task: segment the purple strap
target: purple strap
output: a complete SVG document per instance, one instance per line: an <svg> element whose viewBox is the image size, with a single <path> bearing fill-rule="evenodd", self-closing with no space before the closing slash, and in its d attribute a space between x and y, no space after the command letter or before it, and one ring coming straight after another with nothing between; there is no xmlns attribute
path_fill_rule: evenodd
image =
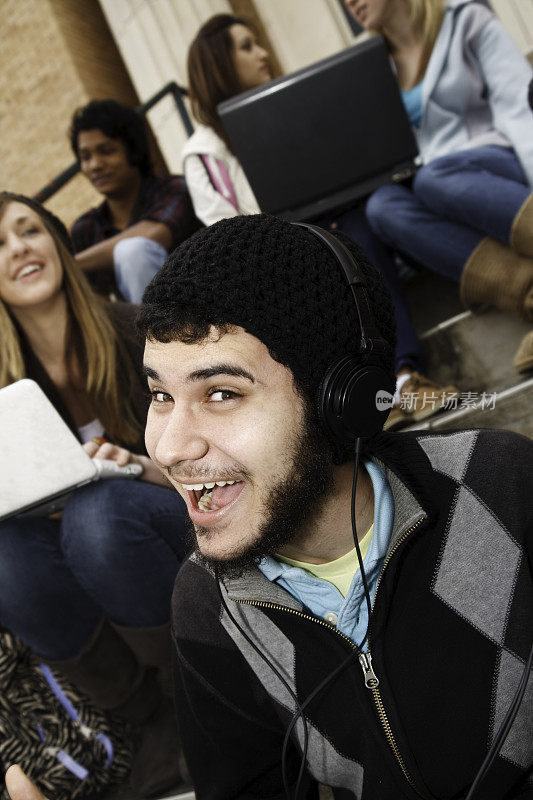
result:
<svg viewBox="0 0 533 800"><path fill-rule="evenodd" d="M80 780L85 780L89 773L87 769L69 755L65 750L49 746L46 750L52 755ZM46 738L40 725L37 725L37 730L43 744L46 744Z"/></svg>
<svg viewBox="0 0 533 800"><path fill-rule="evenodd" d="M84 735L93 735L92 729L82 725L79 714L67 696L54 676L49 666L40 662L39 667L50 688L65 710L71 719L80 723L81 729ZM107 754L105 767L109 767L113 761L114 757L114 751L112 743L108 736L100 732L95 732L94 736L103 746ZM57 757L70 771L74 771L67 765L66 760L70 759L72 763L77 764L71 757L63 751L59 751ZM44 742L45 741L42 729L38 726L39 734ZM64 753L65 761L59 754Z"/></svg>
<svg viewBox="0 0 533 800"><path fill-rule="evenodd" d="M57 760L80 780L85 780L89 774L88 770L76 761L64 750L58 750L56 755Z"/></svg>
<svg viewBox="0 0 533 800"><path fill-rule="evenodd" d="M213 170L209 162L209 156L205 155L200 155L202 160L214 187L222 196L232 204L237 212L239 212L239 208L234 187L231 181L226 164L222 161L218 159L214 159L218 169L220 176Z"/></svg>

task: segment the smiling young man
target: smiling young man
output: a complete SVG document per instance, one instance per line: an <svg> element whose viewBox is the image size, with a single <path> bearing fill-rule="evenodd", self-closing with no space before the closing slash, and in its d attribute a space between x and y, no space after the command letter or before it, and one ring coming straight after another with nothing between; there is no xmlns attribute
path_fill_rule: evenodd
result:
<svg viewBox="0 0 533 800"><path fill-rule="evenodd" d="M150 456L186 501L197 551L178 573L173 600L176 711L197 800L318 799L318 784L332 787L336 800L448 800L465 797L512 702L531 647L533 611L531 564L533 447L528 439L506 431L476 430L377 434L365 441L357 485L355 520L365 579L355 554L350 515L355 443L332 441L318 414L319 389L333 362L348 356L359 362L360 323L351 290L335 256L314 233L273 217L261 215L224 220L196 234L173 253L145 293L138 324L146 336L145 368L152 397L145 437ZM517 716L475 800L531 800L533 692L531 681ZM377 334L388 344L374 360L393 380L394 318L391 301L380 277L354 242L340 236L360 268ZM13 800L29 800L17 770L9 776Z"/></svg>
<svg viewBox="0 0 533 800"><path fill-rule="evenodd" d="M145 437L150 455L187 502L197 551L177 576L173 604L177 711L197 799L282 798L285 784L293 797L302 765L298 797L315 797L318 782L333 787L335 797L368 800L465 797L504 718L528 658L532 637L531 553L533 449L529 440L506 431L476 430L440 433L379 434L366 441L358 479L355 518L372 611L369 619L363 578L355 554L350 517L354 442L339 446L323 428L317 412L318 389L333 361L348 355L358 359L359 321L352 294L336 258L314 233L271 217L260 215L221 221L195 235L174 252L145 293L139 323L146 336L145 365L152 398ZM533 690L530 685L514 723L482 786L484 799L531 797ZM392 304L380 278L356 245L344 239L364 276L371 313L380 335L389 346L375 360L393 378L394 329Z"/></svg>
<svg viewBox="0 0 533 800"><path fill-rule="evenodd" d="M78 263L86 271L114 269L116 283L123 297L130 302L139 303L145 287L166 259L168 252L199 228L183 176L156 177L153 173L144 119L133 109L113 100L94 100L74 113L70 131L71 145L83 173L105 200L100 206L85 213L74 223L71 233Z"/></svg>

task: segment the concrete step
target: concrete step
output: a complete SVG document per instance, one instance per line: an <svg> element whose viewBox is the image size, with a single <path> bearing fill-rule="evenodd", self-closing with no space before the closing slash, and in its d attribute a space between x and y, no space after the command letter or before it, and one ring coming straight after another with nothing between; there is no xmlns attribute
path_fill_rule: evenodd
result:
<svg viewBox="0 0 533 800"><path fill-rule="evenodd" d="M412 275L404 284L404 296L415 326L426 348L428 359L426 371L429 377L442 384L454 383L463 391L500 391L518 383L523 379L515 371L511 363L522 338L532 328L530 324L510 314L494 309L474 314L464 309L459 301L459 286L456 282L425 270Z"/></svg>
<svg viewBox="0 0 533 800"><path fill-rule="evenodd" d="M449 430L477 428L505 428L529 437L533 439L533 376L515 385L500 392L488 393L484 400L480 397L470 405L435 415L424 421L412 425L401 430Z"/></svg>
<svg viewBox="0 0 533 800"><path fill-rule="evenodd" d="M427 374L440 384L454 383L461 391L486 392L499 392L523 382L523 377L517 373L513 366L513 358L522 339L532 328L530 323L496 309L491 309L477 315L467 311L437 325L421 336L428 355Z"/></svg>
<svg viewBox="0 0 533 800"><path fill-rule="evenodd" d="M494 309L474 314L461 308L457 283L429 273L420 273L411 278L405 285L405 295L417 330L426 331L420 335L427 352L426 374L441 385L455 385L459 390L458 402L450 410L413 425L410 429L444 429L480 427L505 428L533 437L533 379L531 375L518 374L513 367L513 358L523 337L532 329L531 324L510 314Z"/></svg>

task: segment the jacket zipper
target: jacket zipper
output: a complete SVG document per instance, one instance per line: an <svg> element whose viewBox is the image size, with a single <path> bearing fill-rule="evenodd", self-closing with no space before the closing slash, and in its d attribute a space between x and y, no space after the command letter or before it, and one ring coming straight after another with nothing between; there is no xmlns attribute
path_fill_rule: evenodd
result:
<svg viewBox="0 0 533 800"><path fill-rule="evenodd" d="M372 659L370 651L370 637L368 641L369 647L366 653L360 652L351 639L328 623L323 621L318 618L278 604L261 601L242 600L240 599L235 602L246 605L281 610L303 618L328 629L344 640L356 654L364 675L365 687L371 691L381 725L390 748L405 778L414 790L421 796L411 776L406 767L394 737L379 691L379 680L372 666ZM408 531L400 537L389 553L383 565L376 588L372 610L375 604L383 573L393 554L408 536L421 524L422 520L418 520Z"/></svg>
<svg viewBox="0 0 533 800"><path fill-rule="evenodd" d="M379 690L379 681L372 668L372 660L370 650L370 634L368 640L368 652L359 654L359 658L365 679L365 686L371 690L381 724L384 731L390 747L406 779L414 790L419 793L416 785L406 767L395 739L383 704ZM412 532L424 521L420 519L399 538L388 554L383 565L376 587L372 609L373 610L375 605L382 577L385 569L395 551Z"/></svg>

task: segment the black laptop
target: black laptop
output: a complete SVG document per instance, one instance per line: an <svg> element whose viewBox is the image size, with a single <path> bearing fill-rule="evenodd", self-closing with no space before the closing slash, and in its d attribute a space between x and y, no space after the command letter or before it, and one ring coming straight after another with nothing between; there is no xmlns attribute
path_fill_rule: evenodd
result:
<svg viewBox="0 0 533 800"><path fill-rule="evenodd" d="M386 48L380 36L374 36L310 66L221 103L218 108L222 122L237 157L240 161L262 210L293 220L311 219L327 212L347 206L385 183L407 177L414 171L418 148L401 97Z"/></svg>

